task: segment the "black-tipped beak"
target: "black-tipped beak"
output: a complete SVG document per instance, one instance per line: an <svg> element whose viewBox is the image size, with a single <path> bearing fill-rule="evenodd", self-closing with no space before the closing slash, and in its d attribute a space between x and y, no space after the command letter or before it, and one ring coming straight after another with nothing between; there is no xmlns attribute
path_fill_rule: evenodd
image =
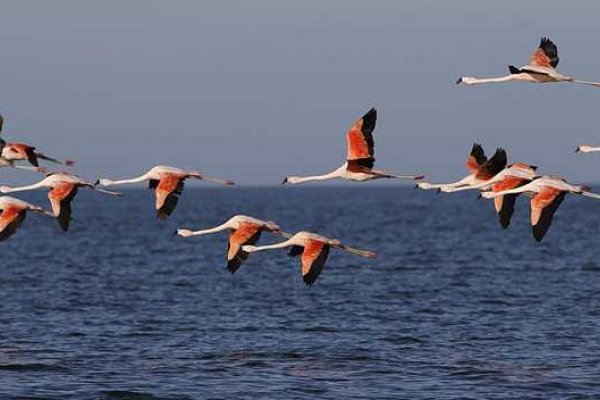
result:
<svg viewBox="0 0 600 400"><path fill-rule="evenodd" d="M442 192L441 188L438 188L436 192L438 194L440 194Z"/></svg>
<svg viewBox="0 0 600 400"><path fill-rule="evenodd" d="M459 84L463 82L463 78L461 77L457 79L456 84Z"/></svg>
<svg viewBox="0 0 600 400"><path fill-rule="evenodd" d="M575 153L581 152L580 151L580 147L578 147L575 149Z"/></svg>
<svg viewBox="0 0 600 400"><path fill-rule="evenodd" d="M483 198L482 194L480 193L479 192L477 199L479 200Z"/></svg>
<svg viewBox="0 0 600 400"><path fill-rule="evenodd" d="M419 189L419 185L417 184L415 184L414 187L415 191L417 189Z"/></svg>
<svg viewBox="0 0 600 400"><path fill-rule="evenodd" d="M173 231L171 235L172 236L177 236L178 234L178 230L177 229Z"/></svg>
<svg viewBox="0 0 600 400"><path fill-rule="evenodd" d="M100 184L100 180L98 179L94 182L93 186L95 187L99 185Z"/></svg>
<svg viewBox="0 0 600 400"><path fill-rule="evenodd" d="M288 178L286 176L281 183L282 185L287 183L288 182Z"/></svg>

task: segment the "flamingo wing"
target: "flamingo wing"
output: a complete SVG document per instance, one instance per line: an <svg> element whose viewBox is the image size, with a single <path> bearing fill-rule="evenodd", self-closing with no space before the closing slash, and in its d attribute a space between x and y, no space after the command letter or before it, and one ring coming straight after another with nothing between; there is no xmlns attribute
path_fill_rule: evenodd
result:
<svg viewBox="0 0 600 400"><path fill-rule="evenodd" d="M39 163L38 158L35 152L35 147L26 144L20 143L9 143L6 145L6 149L9 153L13 153L8 155L10 160L11 154L14 158L11 159L25 160L25 159L31 164L36 167L39 167Z"/></svg>
<svg viewBox="0 0 600 400"><path fill-rule="evenodd" d="M302 273L303 279L306 285L312 285L322 272L329 253L330 246L328 244L314 240L308 240L305 244L301 259L302 265Z"/></svg>
<svg viewBox="0 0 600 400"><path fill-rule="evenodd" d="M515 207L516 200L519 194L508 194L494 198L495 208L499 218L499 222L502 228L505 229L509 226ZM511 176L507 176L504 180L493 185L492 190L494 192L499 192L516 188L521 186L528 182L526 179Z"/></svg>
<svg viewBox="0 0 600 400"><path fill-rule="evenodd" d="M497 149L495 154L481 166L476 175L477 179L489 180L500 172L506 167L507 163L507 157L506 153L504 149Z"/></svg>
<svg viewBox="0 0 600 400"><path fill-rule="evenodd" d="M158 184L155 189L155 194L156 200L155 205L157 212L158 219L165 220L170 216L176 207L180 196L184 188L184 179L180 176L172 174L163 174Z"/></svg>
<svg viewBox="0 0 600 400"><path fill-rule="evenodd" d="M470 154L467 159L466 166L469 171L474 174L478 172L482 165L487 162L487 158L481 145L477 143L474 143L471 150Z"/></svg>
<svg viewBox="0 0 600 400"><path fill-rule="evenodd" d="M536 241L541 242L551 225L554 214L563 201L566 194L566 192L550 187L543 187L540 191L531 201L531 223L534 237Z"/></svg>
<svg viewBox="0 0 600 400"><path fill-rule="evenodd" d="M530 58L530 64L534 67L549 68L553 69L558 65L559 61L557 47L549 38L542 37L540 43L539 47L533 52Z"/></svg>
<svg viewBox="0 0 600 400"><path fill-rule="evenodd" d="M373 131L375 128L377 117L377 112L374 107L358 120L354 122L347 132L347 158L348 170L363 172L364 168L370 170L374 164L374 146Z"/></svg>
<svg viewBox="0 0 600 400"><path fill-rule="evenodd" d="M54 216L57 218L59 225L63 231L67 231L69 229L71 218L71 203L77 194L78 188L74 183L63 182L56 185L51 189L48 195L51 203Z"/></svg>
<svg viewBox="0 0 600 400"><path fill-rule="evenodd" d="M3 209L0 215L0 241L4 241L14 234L25 218L26 214L26 210L22 208L11 206L9 206Z"/></svg>
<svg viewBox="0 0 600 400"><path fill-rule="evenodd" d="M238 229L233 230L229 237L227 255L227 270L232 274L236 272L242 264L248 257L249 253L242 250L242 245L253 245L259 240L262 230L262 226L257 224L249 223L240 223Z"/></svg>

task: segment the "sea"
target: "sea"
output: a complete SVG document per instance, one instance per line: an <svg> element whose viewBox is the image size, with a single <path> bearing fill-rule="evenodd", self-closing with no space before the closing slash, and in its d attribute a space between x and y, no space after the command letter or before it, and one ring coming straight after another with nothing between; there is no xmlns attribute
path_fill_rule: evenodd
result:
<svg viewBox="0 0 600 400"><path fill-rule="evenodd" d="M0 399L96 399L105 400L268 399L600 399L600 202L568 194L542 244L535 243L530 230L528 198L519 199L511 227L501 230L491 202L469 192L439 195L405 186L366 184L333 186L186 188L172 217L166 223L155 218L153 194L147 190L129 190L122 199L81 190L73 204L73 223L65 234L50 217L30 214L14 237L0 244ZM200 229L218 225L237 213L277 222L288 232L306 230L339 239L348 245L378 252L377 259L366 259L333 249L323 272L313 286L306 286L301 279L299 260L288 258L285 249L253 253L234 276L225 271L227 233L184 238L172 235L176 228ZM45 192L24 192L18 197L49 207ZM274 243L282 239L264 232L260 244Z"/></svg>

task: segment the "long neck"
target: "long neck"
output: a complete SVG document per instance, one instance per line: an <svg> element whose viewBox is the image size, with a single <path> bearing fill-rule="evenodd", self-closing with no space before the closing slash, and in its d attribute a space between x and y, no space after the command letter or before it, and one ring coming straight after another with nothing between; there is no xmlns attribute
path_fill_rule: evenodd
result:
<svg viewBox="0 0 600 400"><path fill-rule="evenodd" d="M267 250L275 249L279 249L291 246L295 244L293 240L292 239L288 239L288 240L276 244L260 246L255 246L252 248L252 252Z"/></svg>
<svg viewBox="0 0 600 400"><path fill-rule="evenodd" d="M123 184L136 183L142 182L148 179L148 174L144 174L142 175L134 178L119 180L113 180L105 181L103 186L119 185Z"/></svg>
<svg viewBox="0 0 600 400"><path fill-rule="evenodd" d="M482 78L471 78L470 77L468 81L463 81L464 84L471 85L483 84L494 83L500 83L512 81L516 79L514 74L510 74L502 77Z"/></svg>
<svg viewBox="0 0 600 400"><path fill-rule="evenodd" d="M533 191L537 192L537 190L534 190L535 188L533 183L530 183L523 186L516 188L508 190L497 192L491 193L489 194L489 198L493 198L498 197L509 194L516 194L520 193Z"/></svg>
<svg viewBox="0 0 600 400"><path fill-rule="evenodd" d="M40 188L44 186L42 182L37 182L39 183L23 186L9 187L5 187L3 191L7 193L10 192L14 192L32 190Z"/></svg>
<svg viewBox="0 0 600 400"><path fill-rule="evenodd" d="M321 181L334 179L342 177L341 176L340 172L337 170L327 174L313 176L297 177L292 177L291 182L296 183L302 183L312 181Z"/></svg>
<svg viewBox="0 0 600 400"><path fill-rule="evenodd" d="M192 236L210 234L219 232L231 228L229 221L228 222L212 228L203 230L193 231L191 234Z"/></svg>
<svg viewBox="0 0 600 400"><path fill-rule="evenodd" d="M433 189L434 188L438 188L442 190L447 192L452 191L456 188L462 187L466 185L470 185L474 183L474 176L472 175L468 175L460 180L452 183L431 185Z"/></svg>

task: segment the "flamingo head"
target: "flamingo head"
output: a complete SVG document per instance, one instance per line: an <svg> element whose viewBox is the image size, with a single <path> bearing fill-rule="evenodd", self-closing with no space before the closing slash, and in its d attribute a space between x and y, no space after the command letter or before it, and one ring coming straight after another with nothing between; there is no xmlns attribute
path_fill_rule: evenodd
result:
<svg viewBox="0 0 600 400"><path fill-rule="evenodd" d="M99 179L95 182L94 186L100 185L103 186L109 186L113 184L113 181L109 179L101 178L103 179Z"/></svg>
<svg viewBox="0 0 600 400"><path fill-rule="evenodd" d="M582 152L580 153L584 153L591 152L592 151L592 147L588 145L580 145L575 149L575 153Z"/></svg>
<svg viewBox="0 0 600 400"><path fill-rule="evenodd" d="M245 245L241 247L244 252L251 253L257 251L257 247L252 245Z"/></svg>
<svg viewBox="0 0 600 400"><path fill-rule="evenodd" d="M10 186L9 186L4 185L0 186L0 193L10 193L12 190Z"/></svg>
<svg viewBox="0 0 600 400"><path fill-rule="evenodd" d="M301 177L293 176L287 176L283 179L282 184L290 183L293 184L301 183Z"/></svg>
<svg viewBox="0 0 600 400"><path fill-rule="evenodd" d="M470 77L461 77L457 79L456 84L461 84L471 85L475 83L476 78Z"/></svg>

